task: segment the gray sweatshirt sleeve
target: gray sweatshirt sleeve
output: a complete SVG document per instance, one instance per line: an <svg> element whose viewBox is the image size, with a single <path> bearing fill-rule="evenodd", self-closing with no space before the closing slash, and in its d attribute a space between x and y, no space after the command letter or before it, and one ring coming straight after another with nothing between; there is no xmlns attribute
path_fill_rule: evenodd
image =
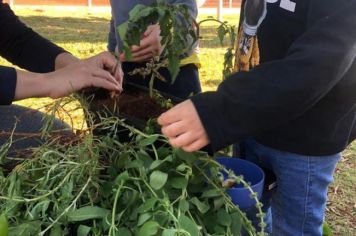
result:
<svg viewBox="0 0 356 236"><path fill-rule="evenodd" d="M189 9L190 13L194 19L195 18L196 18L198 14L197 3L196 5L196 0L167 0L167 3L174 4L185 4Z"/></svg>

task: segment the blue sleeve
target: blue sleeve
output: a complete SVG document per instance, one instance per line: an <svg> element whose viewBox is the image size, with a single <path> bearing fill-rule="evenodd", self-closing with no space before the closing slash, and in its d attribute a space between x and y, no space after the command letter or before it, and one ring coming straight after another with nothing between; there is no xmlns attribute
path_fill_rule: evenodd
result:
<svg viewBox="0 0 356 236"><path fill-rule="evenodd" d="M111 17L110 23L110 27L108 37L108 47L107 45L108 51L113 52L114 52L117 44L116 38L115 23L113 17Z"/></svg>
<svg viewBox="0 0 356 236"><path fill-rule="evenodd" d="M187 6L192 17L195 18L196 18L198 14L197 3L196 5L196 0L168 0L167 2L171 4L183 4Z"/></svg>

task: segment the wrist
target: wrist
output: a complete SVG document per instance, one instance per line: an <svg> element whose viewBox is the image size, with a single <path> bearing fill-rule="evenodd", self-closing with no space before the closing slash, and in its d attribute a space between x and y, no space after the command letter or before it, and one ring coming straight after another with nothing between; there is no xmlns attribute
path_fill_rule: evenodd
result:
<svg viewBox="0 0 356 236"><path fill-rule="evenodd" d="M80 59L67 52L65 52L58 55L55 60L55 70L57 70L65 67L71 64L76 63L80 61Z"/></svg>
<svg viewBox="0 0 356 236"><path fill-rule="evenodd" d="M49 84L46 82L45 77L46 74L35 73L18 70L16 71L17 75L17 80L15 94L15 100L19 100L28 98L39 97L45 97L49 96L50 92Z"/></svg>

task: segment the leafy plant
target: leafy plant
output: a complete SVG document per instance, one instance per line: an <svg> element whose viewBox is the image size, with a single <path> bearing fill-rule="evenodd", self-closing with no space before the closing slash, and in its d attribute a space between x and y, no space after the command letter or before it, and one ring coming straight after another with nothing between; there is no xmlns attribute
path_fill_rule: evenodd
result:
<svg viewBox="0 0 356 236"><path fill-rule="evenodd" d="M205 23L208 22L216 22L220 24L217 28L217 35L220 41L221 46L224 46L224 41L226 37L227 35L228 37L229 45L224 56L224 61L223 66L224 64L223 73L223 78L225 78L233 73L234 64L235 52L235 47L237 34L236 31L236 26L234 25L229 25L228 22L223 22L218 20L211 17L207 19L203 20L198 23L198 35L200 35L199 30L200 26Z"/></svg>
<svg viewBox="0 0 356 236"><path fill-rule="evenodd" d="M118 31L123 43L123 49L127 59L131 59L131 46L140 44L141 37L146 30L148 26L158 23L160 25L161 35L161 43L165 48L161 56L161 61L166 61L168 69L172 77L172 84L179 73L180 56L183 54L190 51L197 40L197 36L194 29L195 21L190 14L186 5L182 4L167 4L165 1L159 0L151 6L149 6L138 4L129 14L129 20L118 27ZM188 39L188 35L191 36L191 43Z"/></svg>
<svg viewBox="0 0 356 236"><path fill-rule="evenodd" d="M93 135L91 128L80 136L50 140L42 146L34 150L30 156L17 155L16 160L23 160L9 174L0 176L0 212L6 214L9 225L9 235L145 235L185 235L189 236L208 235L238 235L243 226L251 235L264 235L263 231L257 233L245 215L234 205L222 186L222 171L229 172L203 152L186 153L180 149L173 149L162 136L157 134L148 135L127 125L117 118L103 118L100 127L110 135L97 137ZM118 126L123 126L129 129L135 138L130 143L118 143L115 133ZM242 178L229 173L230 178L249 186ZM5 163L12 160L12 157L4 156ZM263 225L263 214L259 214ZM256 204L259 209L262 205Z"/></svg>
<svg viewBox="0 0 356 236"><path fill-rule="evenodd" d="M224 22L211 18L196 23L194 18L190 15L187 7L183 4L168 4L163 1L158 1L151 6L142 5L138 5L130 12L128 21L118 27L118 31L123 43L123 49L127 59L131 59L131 46L140 44L141 37L149 25L156 23L160 24L161 32L161 43L165 48L161 56L157 56L146 63L146 67L136 69L129 74L139 74L144 77L150 76L150 81L149 85L150 91L150 96L153 97L153 83L156 78L166 82L165 78L157 71L163 67L167 67L170 72L172 79L172 84L175 80L180 70L180 61L181 57L184 53L189 52L199 39L200 35L199 29L201 24L210 21L218 22L220 24L216 30L222 46L226 36L229 35L229 46L226 51L224 58L223 78L229 76L233 71L235 52L236 30L236 26L230 25L226 22Z"/></svg>

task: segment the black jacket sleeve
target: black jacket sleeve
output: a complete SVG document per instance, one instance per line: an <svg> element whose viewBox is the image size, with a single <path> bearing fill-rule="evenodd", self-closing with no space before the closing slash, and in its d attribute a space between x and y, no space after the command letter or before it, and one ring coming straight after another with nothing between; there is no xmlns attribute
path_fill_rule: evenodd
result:
<svg viewBox="0 0 356 236"><path fill-rule="evenodd" d="M11 104L14 99L16 86L16 72L14 68L0 66L0 105L7 105Z"/></svg>
<svg viewBox="0 0 356 236"><path fill-rule="evenodd" d="M283 124L300 116L320 100L340 81L350 68L355 59L356 51L356 32L355 28L356 18L356 1L350 1L337 9L328 9L328 14L320 14L321 9L325 10L324 1L310 1L306 30L289 48L287 55L282 59L263 63L249 72L236 73L222 83L216 92L203 93L192 98L194 104L211 141L212 147L216 150L249 137L254 136ZM356 101L356 88L349 88L348 94Z"/></svg>
<svg viewBox="0 0 356 236"><path fill-rule="evenodd" d="M55 62L56 57L65 50L57 46L33 31L32 29L23 24L11 10L7 3L6 5L0 0L0 55L12 63L17 65L20 67L33 72L45 73L54 70ZM13 99L14 91L14 83L16 86L16 74L12 69L0 67L0 104L8 104Z"/></svg>

